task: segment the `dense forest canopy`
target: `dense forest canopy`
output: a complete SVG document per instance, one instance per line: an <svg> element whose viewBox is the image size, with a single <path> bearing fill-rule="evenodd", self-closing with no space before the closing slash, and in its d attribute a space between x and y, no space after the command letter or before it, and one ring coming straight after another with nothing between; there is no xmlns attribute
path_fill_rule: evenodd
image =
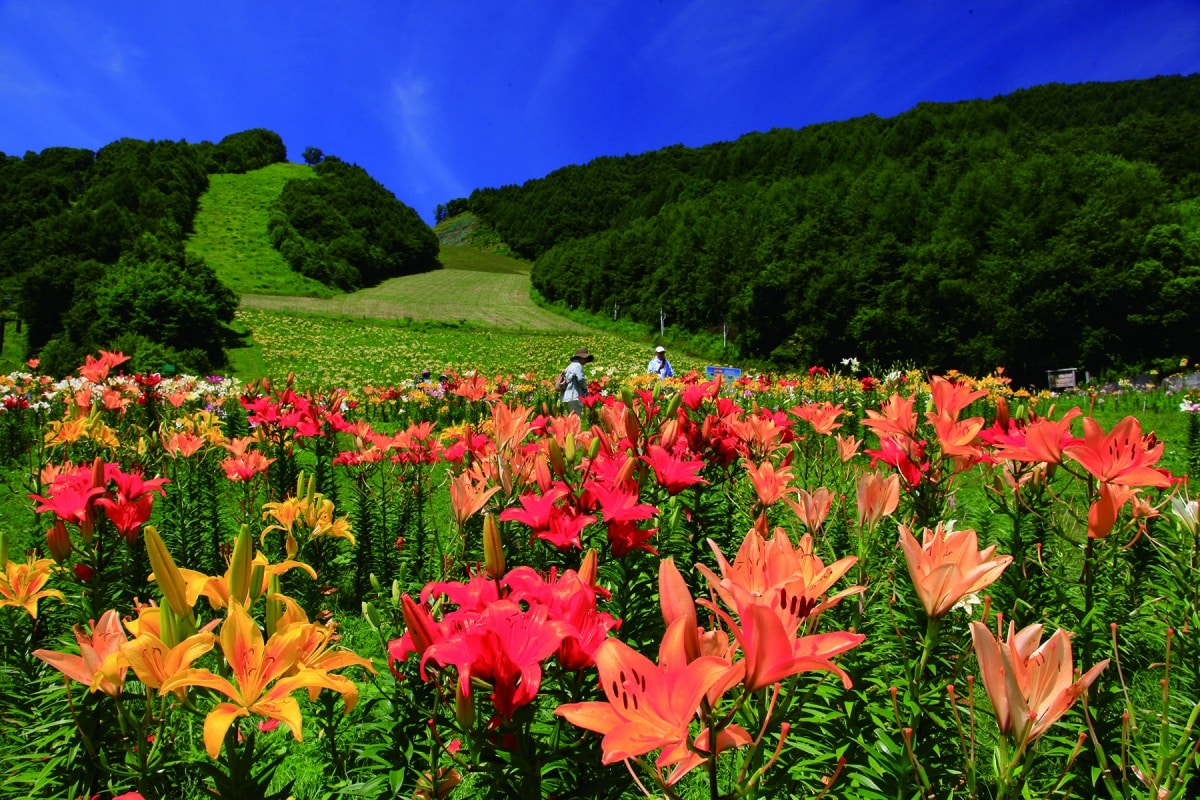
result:
<svg viewBox="0 0 1200 800"><path fill-rule="evenodd" d="M400 202L391 192L369 176L365 169L322 154L313 166L319 180L289 181L284 187L268 227L272 242L295 271L333 287L348 290L374 285L385 279L439 268L437 238L432 229L422 221L416 211Z"/></svg>
<svg viewBox="0 0 1200 800"><path fill-rule="evenodd" d="M737 353L788 367L835 363L848 356L883 365L899 362L985 374L1000 364L1029 382L1048 368L1076 366L1097 371L1147 369L1200 353L1200 75L1102 84L1042 86L986 101L920 105L905 114L757 133L701 148L671 147L642 155L603 158L515 186L478 190L443 207L468 210L496 229L515 251L534 262L533 285L547 299L600 313L612 312L658 327L660 310L682 332L731 328Z"/></svg>

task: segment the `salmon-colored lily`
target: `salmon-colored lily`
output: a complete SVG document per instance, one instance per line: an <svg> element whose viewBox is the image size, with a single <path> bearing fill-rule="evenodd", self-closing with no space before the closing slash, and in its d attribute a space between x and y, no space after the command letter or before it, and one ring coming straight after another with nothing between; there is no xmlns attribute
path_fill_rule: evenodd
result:
<svg viewBox="0 0 1200 800"><path fill-rule="evenodd" d="M995 545L979 550L976 532L971 529L949 530L940 522L935 530L924 528L921 542L917 541L906 526L899 526L900 536L899 545L903 549L909 572L922 605L930 617L939 618L948 613L963 597L981 590L996 580L1012 560L1010 555L994 556Z"/></svg>
<svg viewBox="0 0 1200 800"><path fill-rule="evenodd" d="M815 533L821 530L832 506L833 495L826 487L819 487L811 493L800 489L795 500L786 495L784 498L808 531Z"/></svg>
<svg viewBox="0 0 1200 800"><path fill-rule="evenodd" d="M788 494L790 482L794 477L789 465L777 469L770 460L765 460L758 466L748 459L744 459L743 463L754 487L760 503L763 507L770 507Z"/></svg>
<svg viewBox="0 0 1200 800"><path fill-rule="evenodd" d="M232 673L232 682L205 669L186 669L164 683L160 689L163 693L190 686L209 688L225 696L230 702L220 702L210 710L204 723L204 738L206 750L211 758L217 759L226 732L237 718L257 714L284 723L298 742L302 737L302 717L298 703L292 695L297 689L315 687L343 691L345 687L322 670L297 669L308 634L299 625L277 633L265 641L258 626L237 602L230 604L219 638L222 651Z"/></svg>
<svg viewBox="0 0 1200 800"><path fill-rule="evenodd" d="M885 477L875 472L867 472L860 477L857 483L857 521L860 529L868 530L873 529L884 516L888 516L895 512L899 504L899 475L894 473Z"/></svg>
<svg viewBox="0 0 1200 800"><path fill-rule="evenodd" d="M871 429L882 439L894 436L916 439L917 418L913 408L914 403L912 399L906 399L897 394L893 394L883 403L878 411L871 409L866 410L867 417L861 421L861 424Z"/></svg>
<svg viewBox="0 0 1200 800"><path fill-rule="evenodd" d="M1045 643L1041 641L1043 626L1035 623L1014 634L1014 625L1010 622L1007 640L996 637L981 622L971 622L971 634L983 681L994 710L1001 734L1011 735L1018 746L1027 746L1049 729L1091 685L1107 665L1108 659L1101 661L1075 681L1069 633L1060 628Z"/></svg>
<svg viewBox="0 0 1200 800"><path fill-rule="evenodd" d="M113 697L119 695L123 687L127 666L121 655L121 645L127 641L117 612L111 609L103 614L98 622L94 623L90 634L80 625L76 625L73 631L80 650L79 655L40 649L32 654L69 677L85 685L93 692L98 689Z"/></svg>
<svg viewBox="0 0 1200 800"><path fill-rule="evenodd" d="M468 519L481 510L492 496L499 492L501 487L495 486L487 489L485 485L473 472L466 471L451 480L450 485L451 504L457 523L460 528L465 525Z"/></svg>
<svg viewBox="0 0 1200 800"><path fill-rule="evenodd" d="M689 760L690 727L706 695L738 668L715 656L704 656L688 662L684 648L685 628L689 623L685 618L678 618L669 628L660 646L658 665L616 638L607 639L599 648L596 658L600 684L607 701L560 705L554 712L573 724L602 734L602 763L609 764L663 749L655 762L659 769ZM727 746L743 738L733 733L726 741ZM677 770L671 780L676 780L684 774Z"/></svg>
<svg viewBox="0 0 1200 800"><path fill-rule="evenodd" d="M784 624L788 635L794 635L801 622L812 619L845 597L862 591L862 587L854 586L826 598L827 591L858 561L854 556L845 557L827 566L815 553L812 536L805 533L798 548L793 546L785 530L778 526L769 542L754 528L746 536L733 563L728 562L715 544L710 539L710 545L716 555L720 577L705 565L698 564L697 569L704 575L727 608L733 612L754 602L773 609Z"/></svg>
<svg viewBox="0 0 1200 800"><path fill-rule="evenodd" d="M1107 435L1093 418L1085 417L1083 421L1084 439L1082 443L1068 446L1063 449L1064 454L1076 461L1088 472L1102 482L1126 486L1164 488L1170 486L1171 479L1167 471L1153 468L1163 454L1164 446L1162 442L1152 443L1153 436L1143 436L1140 423L1135 417L1129 416L1122 420Z"/></svg>
<svg viewBox="0 0 1200 800"><path fill-rule="evenodd" d="M50 577L55 562L51 559L35 559L31 557L25 562L7 562L4 566L4 574L0 576L0 607L9 606L23 608L32 618L37 619L37 602L43 598L55 598L62 600L65 596L58 590L44 588Z"/></svg>

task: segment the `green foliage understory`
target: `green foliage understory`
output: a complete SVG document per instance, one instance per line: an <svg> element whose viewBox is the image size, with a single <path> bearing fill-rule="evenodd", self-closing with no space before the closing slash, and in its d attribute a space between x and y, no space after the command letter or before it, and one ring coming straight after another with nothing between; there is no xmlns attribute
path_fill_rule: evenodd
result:
<svg viewBox="0 0 1200 800"><path fill-rule="evenodd" d="M1195 200L1200 191L1200 75L1103 84L1042 86L989 100L921 105L893 118L866 117L792 130L778 129L700 148L676 146L641 155L602 158L515 186L480 189L441 208L470 211L533 265L533 286L548 300L657 327L661 318L692 332L731 329L739 355L771 358L780 368L835 363L851 353L877 364L904 362L981 374L1003 364L1019 382L1031 382L1043 369L1076 366L1100 373L1111 369L1144 370L1195 352L1200 321L1200 247Z"/></svg>

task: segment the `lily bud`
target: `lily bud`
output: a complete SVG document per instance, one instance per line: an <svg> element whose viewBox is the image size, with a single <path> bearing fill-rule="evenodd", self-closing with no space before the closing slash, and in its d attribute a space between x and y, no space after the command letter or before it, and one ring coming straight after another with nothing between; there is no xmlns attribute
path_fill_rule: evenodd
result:
<svg viewBox="0 0 1200 800"><path fill-rule="evenodd" d="M265 567L261 564L254 564L251 572L249 601L248 605L258 599L262 594L265 587Z"/></svg>
<svg viewBox="0 0 1200 800"><path fill-rule="evenodd" d="M569 433L564 437L563 454L567 462L573 465L576 464L576 443L574 433Z"/></svg>
<svg viewBox="0 0 1200 800"><path fill-rule="evenodd" d="M362 606L364 617L374 630L378 631L382 629L381 619L373 604L368 601L363 601Z"/></svg>
<svg viewBox="0 0 1200 800"><path fill-rule="evenodd" d="M548 443L548 454L551 465L555 474L560 477L564 477L566 472L563 452L555 439L550 439Z"/></svg>
<svg viewBox="0 0 1200 800"><path fill-rule="evenodd" d="M590 442L587 453L589 459L594 461L600 450L602 442L599 437L594 437Z"/></svg>
<svg viewBox="0 0 1200 800"><path fill-rule="evenodd" d="M641 436L641 425L632 407L627 407L625 411L625 426L627 435L630 441L636 445Z"/></svg>
<svg viewBox="0 0 1200 800"><path fill-rule="evenodd" d="M672 449L679 436L679 423L677 419L671 418L662 424L660 428L660 438L661 446L668 451Z"/></svg>
<svg viewBox="0 0 1200 800"><path fill-rule="evenodd" d="M455 682L455 714L456 720L463 731L468 731L472 729L475 721L475 706L472 693L463 694L460 680Z"/></svg>
<svg viewBox="0 0 1200 800"><path fill-rule="evenodd" d="M623 403L626 408L632 407L633 403L633 397L632 392L629 387L622 387L621 392L621 398Z"/></svg>
<svg viewBox="0 0 1200 800"><path fill-rule="evenodd" d="M666 415L669 417L675 417L679 406L682 401L682 395L678 393L675 393L668 402L666 410Z"/></svg>
<svg viewBox="0 0 1200 800"><path fill-rule="evenodd" d="M47 545L49 554L57 564L62 564L71 554L71 544L69 535L62 520L56 518L54 526L46 531ZM0 566L7 563L7 544L6 541L0 549Z"/></svg>
<svg viewBox="0 0 1200 800"><path fill-rule="evenodd" d="M489 513L484 516L483 531L483 545L485 570L488 576L494 580L499 580L505 571L505 559L500 531L494 514Z"/></svg>
<svg viewBox="0 0 1200 800"><path fill-rule="evenodd" d="M433 644L442 638L440 630L427 609L412 599L408 594L404 594L401 599L401 612L407 629L411 634L413 645L417 652L422 655Z"/></svg>
<svg viewBox="0 0 1200 800"><path fill-rule="evenodd" d="M281 592L280 580L278 575L273 575L268 579L267 597L265 605L265 625L268 637L272 636L276 632L278 623L285 610L283 601L279 599Z"/></svg>
<svg viewBox="0 0 1200 800"><path fill-rule="evenodd" d="M155 526L147 525L143 531L147 553L154 573L154 577L166 602L180 619L188 620L193 618L192 608L186 599L186 583Z"/></svg>
<svg viewBox="0 0 1200 800"><path fill-rule="evenodd" d="M369 582L374 592L381 595L383 594L382 586L377 576L373 572L369 574Z"/></svg>
<svg viewBox="0 0 1200 800"><path fill-rule="evenodd" d="M633 473L639 461L633 457L627 457L619 469L614 480L614 485L620 486L634 479Z"/></svg>
<svg viewBox="0 0 1200 800"><path fill-rule="evenodd" d="M231 558L229 588L231 597L244 607L249 606L249 594L252 575L253 547L253 541L249 526L243 525L235 542Z"/></svg>
<svg viewBox="0 0 1200 800"><path fill-rule="evenodd" d="M598 579L598 555L595 548L589 548L583 559L577 572L579 577L582 582L589 586L596 586Z"/></svg>
<svg viewBox="0 0 1200 800"><path fill-rule="evenodd" d="M1005 397L999 396L996 400L997 413L996 416L996 421L1001 429L1007 431L1011 417L1009 406Z"/></svg>
<svg viewBox="0 0 1200 800"><path fill-rule="evenodd" d="M0 568L3 568L8 562L8 543L6 535L3 531L0 531Z"/></svg>

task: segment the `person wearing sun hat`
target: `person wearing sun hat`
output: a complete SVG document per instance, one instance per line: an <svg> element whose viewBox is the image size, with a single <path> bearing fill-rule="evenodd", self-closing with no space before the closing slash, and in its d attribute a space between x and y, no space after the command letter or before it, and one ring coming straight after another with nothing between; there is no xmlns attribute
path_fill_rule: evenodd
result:
<svg viewBox="0 0 1200 800"><path fill-rule="evenodd" d="M587 379L582 365L594 361L594 355L589 353L586 348L582 347L577 350L563 373L565 377L565 386L561 398L562 403L566 406L569 412L581 415L583 410L583 404L580 398L587 392Z"/></svg>
<svg viewBox="0 0 1200 800"><path fill-rule="evenodd" d="M674 373L673 368L667 359L665 347L659 345L655 350L655 357L648 363L647 372L656 374L660 379L674 377Z"/></svg>

